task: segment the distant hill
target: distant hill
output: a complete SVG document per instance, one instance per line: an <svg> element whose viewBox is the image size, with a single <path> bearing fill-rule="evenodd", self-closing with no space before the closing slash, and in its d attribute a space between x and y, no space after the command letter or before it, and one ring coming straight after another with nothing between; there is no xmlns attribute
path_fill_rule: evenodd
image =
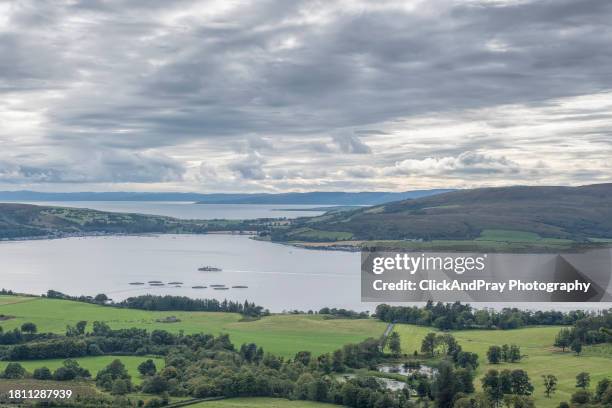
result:
<svg viewBox="0 0 612 408"><path fill-rule="evenodd" d="M108 212L79 208L55 207L13 203L0 203L0 239L48 238L87 235L110 234L172 233L202 233L227 230L240 231L256 231L266 224L266 220L185 220L162 216Z"/></svg>
<svg viewBox="0 0 612 408"><path fill-rule="evenodd" d="M27 191L0 191L0 201L20 201L25 202L48 201L191 201L206 204L288 204L321 205L375 205L387 202L427 196L452 191L448 189L435 189L433 190L419 190L396 193L392 192L359 192L355 193L339 192L318 192L271 194L265 193L237 194L164 193L138 192L88 192L54 193Z"/></svg>
<svg viewBox="0 0 612 408"><path fill-rule="evenodd" d="M275 241L286 241L383 240L464 240L477 238L486 230L520 231L535 234L541 237L565 239L580 241L592 238L612 238L612 183L576 187L529 187L525 186L461 190L417 199L397 201L363 209L325 214L317 217L297 219L290 227L276 229L271 236Z"/></svg>
<svg viewBox="0 0 612 408"><path fill-rule="evenodd" d="M444 189L436 189L432 190L419 190L395 193L396 192L319 192L297 193L267 194L247 194L234 196L220 194L214 195L210 195L205 199L200 201L201 204L215 203L220 204L298 204L321 205L375 205L393 201L411 199L429 196L448 192L454 190Z"/></svg>

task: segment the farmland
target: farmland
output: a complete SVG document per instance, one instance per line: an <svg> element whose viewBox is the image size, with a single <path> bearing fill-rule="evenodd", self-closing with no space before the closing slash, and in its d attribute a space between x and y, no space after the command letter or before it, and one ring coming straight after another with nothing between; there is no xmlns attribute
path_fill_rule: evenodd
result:
<svg viewBox="0 0 612 408"><path fill-rule="evenodd" d="M284 399L255 397L257 398L235 398L217 401L203 402L189 407L194 408L325 408L338 407L338 405L305 401L291 401Z"/></svg>
<svg viewBox="0 0 612 408"><path fill-rule="evenodd" d="M4 330L15 328L26 322L36 323L39 332L64 333L67 325L75 325L79 320L94 321L104 321L113 329L137 327L149 330L161 329L176 333L182 331L186 334L203 332L213 334L228 333L234 344L238 345L248 342L254 342L266 350L285 357L292 357L297 351L308 350L315 354L320 354L333 351L348 343L356 343L368 337L379 337L384 330L386 324L369 318L364 320L328 319L319 315L273 315L253 321L241 321L242 317L238 314L210 312L157 312L107 307L64 300L41 298L0 296L0 314L15 317L0 323ZM172 315L181 321L174 323L163 323L158 321Z"/></svg>
<svg viewBox="0 0 612 408"><path fill-rule="evenodd" d="M137 369L138 365L146 360L153 359L158 370L164 367L164 361L162 358L141 356L117 356L103 355L105 356L83 357L76 359L81 367L88 369L94 379L98 372L105 367L115 359L120 359L132 377L132 381L138 385L141 381L141 377ZM18 361L30 374L37 368L46 367L53 371L61 366L66 359L51 359L47 360L38 360ZM4 370L8 362L4 361L0 361L0 371Z"/></svg>
<svg viewBox="0 0 612 408"><path fill-rule="evenodd" d="M298 351L307 350L316 355L336 350L348 343L356 343L368 337L380 337L387 324L371 319L333 319L320 315L274 315L255 320L244 320L239 314L206 312L157 312L110 307L64 300L21 296L0 296L0 313L5 319L0 324L5 331L21 326L24 322L34 322L40 332L64 333L67 325L72 325L81 320L106 322L112 329L136 327L151 330L160 329L188 334L201 332L213 334L227 333L235 345L252 342L275 354L289 358L294 356ZM480 365L477 371L475 385L479 389L481 376L489 369L511 369L520 368L526 370L535 388L534 397L538 407L556 407L560 401L568 401L575 390L575 375L582 371L590 372L592 386L605 377L612 377L612 349L606 344L586 347L579 357L569 352L564 353L551 346L560 326L547 326L505 330L468 330L451 332L464 350L478 353ZM234 407L322 407L326 404L262 399L240 398L203 403L196 406L213 408ZM400 334L403 353L410 355L419 350L424 336L436 329L397 323L394 330ZM486 352L490 345L515 344L520 346L523 358L519 363L486 364ZM79 363L94 375L116 357L110 355L78 358ZM541 381L542 374L553 374L559 378L558 391L549 399L544 397ZM136 369L139 363L148 358L144 356L120 356L136 384L141 381ZM43 365L53 369L61 365L62 359L23 361L22 365L30 372ZM178 318L176 323L159 322L170 315ZM163 368L163 360L156 359L157 368ZM1 371L6 363L0 363Z"/></svg>
<svg viewBox="0 0 612 408"><path fill-rule="evenodd" d="M510 330L479 330L457 331L452 333L464 350L478 353L480 365L478 369L475 384L480 387L480 379L487 370L492 368L500 370L520 368L526 370L535 388L534 396L537 407L556 407L562 401L569 401L571 394L576 391L575 384L575 375L582 371L589 372L593 384L605 377L612 377L612 352L605 346L586 347L584 353L578 357L573 353L569 352L563 353L552 346L556 334L561 327L550 326L546 327L535 327ZM486 352L490 345L515 344L519 346L524 357L519 363L486 364ZM395 326L395 330L400 334L401 338L403 351L409 354L416 350L420 350L421 341L426 334L435 330L431 328L400 324ZM544 397L541 374L553 374L559 378L558 391L549 399Z"/></svg>

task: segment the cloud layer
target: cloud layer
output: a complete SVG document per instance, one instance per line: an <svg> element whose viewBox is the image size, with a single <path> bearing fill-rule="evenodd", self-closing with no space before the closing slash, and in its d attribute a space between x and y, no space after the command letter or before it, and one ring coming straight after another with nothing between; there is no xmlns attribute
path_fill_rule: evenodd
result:
<svg viewBox="0 0 612 408"><path fill-rule="evenodd" d="M8 1L0 6L0 187L51 189L121 189L221 191L272 191L330 189L397 189L512 184L546 184L612 181L608 159L612 150L612 76L608 73L612 62L612 5L608 0L468 1L218 1L73 1Z"/></svg>

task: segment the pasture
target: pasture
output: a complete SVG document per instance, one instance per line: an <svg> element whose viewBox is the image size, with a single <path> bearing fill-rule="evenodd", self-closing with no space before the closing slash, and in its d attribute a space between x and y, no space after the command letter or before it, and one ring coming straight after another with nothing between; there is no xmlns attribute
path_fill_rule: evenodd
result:
<svg viewBox="0 0 612 408"><path fill-rule="evenodd" d="M139 384L141 381L141 376L137 369L138 365L146 360L151 359L155 362L156 367L159 371L165 367L163 358L140 356L119 356L106 355L102 356L73 358L78 362L80 366L89 370L94 379L96 374L114 360L119 359L125 366L132 378L132 383ZM62 366L65 359L48 359L46 360L37 360L17 361L31 374L36 368L47 367L52 371ZM5 361L0 361L0 371L3 371L9 362Z"/></svg>
<svg viewBox="0 0 612 408"><path fill-rule="evenodd" d="M597 382L606 376L612 378L612 354L609 347L604 346L586 347L582 355L578 356L570 352L562 352L552 346L556 334L561 327L555 326L525 328L512 330L478 330L456 331L452 333L464 350L477 353L479 357L479 364L475 384L480 387L480 380L485 372L490 369L523 369L527 371L535 388L533 396L538 407L556 407L562 401L569 401L572 393L576 391L575 384L575 376L580 372L585 371L591 373L591 390L595 387ZM426 334L435 330L431 328L399 324L394 329L400 334L403 352L410 354L415 350L420 350L421 341ZM520 346L523 359L517 363L487 364L486 353L490 345L515 344ZM554 374L559 380L557 392L549 399L544 396L541 376L545 374Z"/></svg>
<svg viewBox="0 0 612 408"><path fill-rule="evenodd" d="M292 401L284 399L272 398L254 397L252 398L236 398L221 400L204 402L189 406L192 408L323 408L340 407L337 405L306 401Z"/></svg>
<svg viewBox="0 0 612 408"><path fill-rule="evenodd" d="M316 355L334 351L345 344L358 342L370 337L380 337L384 331L386 324L372 319L351 320L345 319L330 319L320 315L273 315L253 321L241 321L242 317L238 314L209 312L157 312L101 306L78 302L45 298L0 296L0 313L14 318L0 322L0 326L5 330L21 326L24 322L32 322L36 324L39 332L65 333L67 325L73 325L82 320L88 321L90 329L92 321L104 321L113 329L136 327L151 330L159 329L177 333L182 330L186 334L194 333L229 334L232 342L239 347L242 343L253 342L265 350L284 357L293 357L297 351L307 350ZM169 316L176 316L181 321L174 323L164 323L157 321Z"/></svg>

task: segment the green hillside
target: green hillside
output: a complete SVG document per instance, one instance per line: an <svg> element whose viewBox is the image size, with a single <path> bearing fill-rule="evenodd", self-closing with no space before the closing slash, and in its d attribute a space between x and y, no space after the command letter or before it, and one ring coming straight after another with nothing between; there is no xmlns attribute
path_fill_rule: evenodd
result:
<svg viewBox="0 0 612 408"><path fill-rule="evenodd" d="M0 203L0 238L10 239L32 237L59 237L74 234L127 234L150 233L205 233L209 231L230 230L257 230L265 225L265 221L216 220L184 220L170 217L140 214L108 212L88 209L8 203Z"/></svg>
<svg viewBox="0 0 612 408"><path fill-rule="evenodd" d="M581 242L596 238L602 239L612 237L612 183L577 187L511 187L464 190L411 200L400 201L357 210L325 214L318 217L297 219L288 227L276 229L271 236L275 241L319 241L348 240L368 241L379 240L473 240L480 238L484 241L517 241L517 238L531 242L541 239L571 240Z"/></svg>
<svg viewBox="0 0 612 408"><path fill-rule="evenodd" d="M109 307L65 300L31 297L0 296L0 314L13 317L8 320L0 321L0 325L5 331L18 327L28 321L36 324L39 332L65 333L67 325L74 325L81 320L89 321L89 328L94 321L104 321L113 329L137 327L151 331L157 329L178 333L182 331L186 334L201 333L218 334L227 332L235 345L250 342L255 342L266 350L285 357L293 357L298 351L307 350L311 351L316 355L333 351L348 343L356 343L369 337L380 337L387 324L373 319L350 320L346 319L327 319L321 315L272 315L253 321L241 321L242 317L238 314L213 312L159 312ZM174 323L158 322L171 315L176 317L181 321Z"/></svg>
<svg viewBox="0 0 612 408"><path fill-rule="evenodd" d="M0 296L0 314L6 318L0 324L4 331L20 326L25 322L34 322L38 327L39 332L63 333L67 325L73 325L80 320L87 319L89 330L94 320L107 322L112 328L138 327L149 330L160 329L188 334L201 332L214 334L228 333L233 343L238 346L243 343L254 342L265 350L289 358L303 350L311 351L315 356L341 348L345 344L358 342L368 337L380 337L387 324L371 319L327 319L322 315L276 315L264 317L255 321L243 321L240 315L228 313L194 312L156 312L108 307L65 300L21 296ZM507 330L468 330L451 332L464 350L478 353L480 363L474 383L478 389L483 374L489 368L521 368L527 371L535 387L534 398L538 407L555 408L560 401L567 400L575 390L575 375L581 371L590 372L593 386L602 378L612 376L612 354L609 345L586 346L579 357L569 351L564 353L552 346L560 326L547 326ZM264 399L241 398L214 402L200 403L201 407L245 407L249 406L292 407L319 407L324 405L307 402L291 402L280 399ZM436 329L405 324L396 324L394 330L400 334L402 352L412 357L414 351L419 351L423 337ZM494 366L486 363L486 351L490 345L515 344L520 346L523 359L517 363L502 363ZM95 373L111 361L115 356L100 356L75 358L80 364ZM541 374L555 374L559 379L559 390L549 399L544 397L541 382ZM120 356L137 384L141 381L136 371L136 366L148 356ZM23 366L29 371L44 365L53 368L60 366L62 359L22 361ZM162 323L157 320L169 315L175 315L180 321L175 323ZM156 359L158 369L164 366L162 359ZM6 363L0 362L0 372ZM8 381L1 380L0 387Z"/></svg>

